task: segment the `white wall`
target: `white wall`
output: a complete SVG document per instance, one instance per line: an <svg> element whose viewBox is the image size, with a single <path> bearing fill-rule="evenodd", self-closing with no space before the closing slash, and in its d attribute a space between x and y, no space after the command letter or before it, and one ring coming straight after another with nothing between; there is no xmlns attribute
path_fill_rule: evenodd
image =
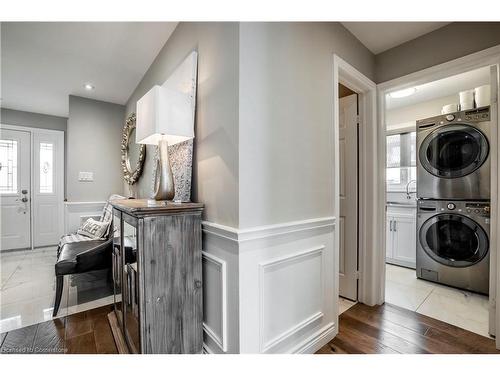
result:
<svg viewBox="0 0 500 375"><path fill-rule="evenodd" d="M67 200L74 202L85 202L104 201L113 193L123 193L123 179L121 165L121 141L125 106L74 96L69 96L69 112L67 138ZM79 171L94 173L94 182L78 182Z"/></svg>
<svg viewBox="0 0 500 375"><path fill-rule="evenodd" d="M338 23L241 23L240 28L240 72L239 161L240 165L239 182L239 227L243 228L333 215L333 53L337 54L370 78L373 73L373 55Z"/></svg>

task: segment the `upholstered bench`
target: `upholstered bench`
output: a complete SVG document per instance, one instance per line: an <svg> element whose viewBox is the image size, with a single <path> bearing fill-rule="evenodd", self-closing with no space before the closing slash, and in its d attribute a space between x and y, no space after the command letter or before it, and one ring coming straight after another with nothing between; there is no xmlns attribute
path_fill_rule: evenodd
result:
<svg viewBox="0 0 500 375"><path fill-rule="evenodd" d="M103 211L100 217L96 222L107 223L107 230L98 238L94 238L90 236L81 234L80 230L75 234L69 234L62 237L57 250L57 261L55 265L56 287L56 293L53 314L54 318L59 311L62 295L65 275L77 274L104 269L111 269L111 263L113 240L114 234L112 228L112 206L108 203L114 199L124 199L119 195L112 195L105 204Z"/></svg>

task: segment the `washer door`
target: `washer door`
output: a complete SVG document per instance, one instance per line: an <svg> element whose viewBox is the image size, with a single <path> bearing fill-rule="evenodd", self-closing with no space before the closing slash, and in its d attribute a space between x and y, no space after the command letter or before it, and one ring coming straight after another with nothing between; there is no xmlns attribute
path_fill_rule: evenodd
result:
<svg viewBox="0 0 500 375"><path fill-rule="evenodd" d="M489 248L489 243L487 235L481 226L476 222L465 216L454 214L439 214L427 220L422 226L419 233L419 240L422 247L427 254L438 263L448 266L455 267L465 267L470 266L479 262L487 255Z"/></svg>
<svg viewBox="0 0 500 375"><path fill-rule="evenodd" d="M421 144L419 152L419 159L422 166L430 173L437 177L446 178L455 178L465 176L475 171L486 161L489 151L489 145L487 139L481 131L467 124L456 124L440 127L427 136Z"/></svg>

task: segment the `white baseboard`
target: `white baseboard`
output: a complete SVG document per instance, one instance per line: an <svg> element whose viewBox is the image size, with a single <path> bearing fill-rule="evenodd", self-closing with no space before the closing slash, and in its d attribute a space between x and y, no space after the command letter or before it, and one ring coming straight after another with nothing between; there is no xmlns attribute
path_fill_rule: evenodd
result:
<svg viewBox="0 0 500 375"><path fill-rule="evenodd" d="M308 338L291 351L292 353L303 354L313 354L326 344L332 340L336 335L335 323L332 323L314 335Z"/></svg>

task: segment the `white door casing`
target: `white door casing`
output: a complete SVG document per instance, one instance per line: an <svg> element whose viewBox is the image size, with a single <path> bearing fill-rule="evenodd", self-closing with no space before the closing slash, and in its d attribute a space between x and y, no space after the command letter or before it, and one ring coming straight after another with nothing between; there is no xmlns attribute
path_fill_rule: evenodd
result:
<svg viewBox="0 0 500 375"><path fill-rule="evenodd" d="M343 297L353 300L357 300L357 280L358 248L358 227L357 223L358 219L358 133L357 110L357 94L353 94L339 99L339 151L340 173L340 211L338 231L340 237L339 250L339 294Z"/></svg>
<svg viewBox="0 0 500 375"><path fill-rule="evenodd" d="M58 244L59 238L63 235L64 219L63 211L64 191L64 136L63 132L37 132L33 134L33 152L34 156L33 171L33 237L33 247L40 247Z"/></svg>
<svg viewBox="0 0 500 375"><path fill-rule="evenodd" d="M380 129L377 125L377 85L341 58L333 54L333 88L334 94L333 113L334 171L333 177L334 217L338 218L340 214L340 194L339 121L339 99L338 86L340 82L358 94L359 120L359 136L358 163L359 167L358 182L358 230L359 234L358 243L358 301L371 306L383 303L384 299L385 259L384 223L380 221L380 217L385 217L385 169L380 157L385 154L385 137L381 136ZM335 254L335 298L339 295L338 281L339 249L339 238L337 230L334 240Z"/></svg>
<svg viewBox="0 0 500 375"><path fill-rule="evenodd" d="M0 250L21 249L31 247L30 234L31 229L30 224L30 195L31 191L30 184L30 133L22 131L0 128L1 150L1 159L2 165L0 171L2 175L2 192L0 192L1 208L1 219ZM26 190L26 194L21 193Z"/></svg>

